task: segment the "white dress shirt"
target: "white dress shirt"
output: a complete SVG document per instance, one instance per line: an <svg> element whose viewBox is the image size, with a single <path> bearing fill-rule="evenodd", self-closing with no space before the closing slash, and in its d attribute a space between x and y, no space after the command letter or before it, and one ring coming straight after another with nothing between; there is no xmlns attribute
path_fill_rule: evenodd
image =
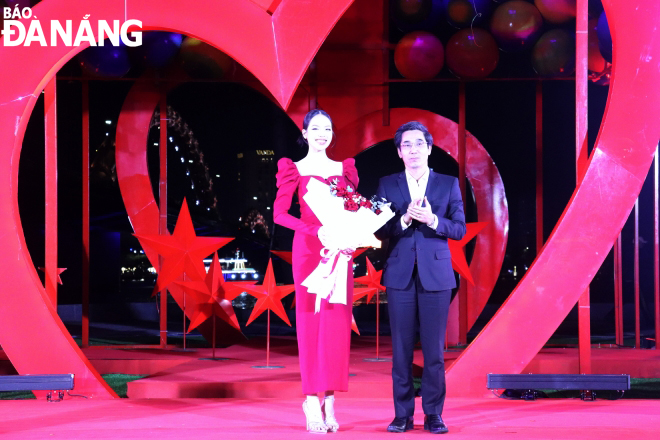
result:
<svg viewBox="0 0 660 440"><path fill-rule="evenodd" d="M417 181L406 169L405 174L408 186L410 196L412 201L423 199L425 195L429 177L430 173L428 168L425 173ZM434 214L434 221L430 227L435 230L438 225L438 218ZM406 229L410 224L406 224L402 215L401 220L402 229Z"/></svg>

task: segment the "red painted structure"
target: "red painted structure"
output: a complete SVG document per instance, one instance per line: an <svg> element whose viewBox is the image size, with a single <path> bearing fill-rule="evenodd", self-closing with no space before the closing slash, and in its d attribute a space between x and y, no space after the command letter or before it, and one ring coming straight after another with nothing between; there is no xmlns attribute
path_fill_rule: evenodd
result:
<svg viewBox="0 0 660 440"><path fill-rule="evenodd" d="M487 373L517 373L523 370L584 292L616 238L640 190L660 134L660 73L656 67L660 54L660 36L654 31L660 7L655 0L624 2L604 0L615 45L613 74L608 105L599 137L584 174L559 223L528 272L502 308L447 373L451 395L483 395ZM334 117L342 138L341 156L353 155L377 142L391 138L394 126L413 118L424 121L444 144L437 145L457 159L458 131L455 124L439 116L416 109L388 109L383 73L358 67L383 62L382 33L375 38L365 33L361 42L366 49L358 54L340 50L324 52L317 57L310 93L297 88L322 42L352 1L348 0L318 0L312 10L308 4L290 0L275 1L199 0L194 7L177 1L163 8L160 0L126 2L43 1L33 9L49 35L49 19L64 20L91 14L94 19L123 20L129 17L142 20L144 30L161 29L193 35L223 50L249 70L285 109L294 120L322 95L325 107ZM50 82L60 67L84 47L1 47L0 52L0 104L0 192L0 244L5 253L0 257L1 345L19 373L75 373L76 393L100 398L115 397L66 331L37 275L26 248L19 217L17 199L18 161L27 121L41 90ZM475 139L467 134L465 172L475 191L480 221L489 221L488 232L478 239L471 270L478 282L471 294L468 288L467 329L482 309L499 272L508 230L505 193L495 166ZM136 155L124 161L123 176L140 180L123 192L130 218L144 217L157 228L158 209L142 172L144 144L126 142L123 153ZM334 65L345 56L357 65L354 84L314 83L323 79L324 66ZM359 3L348 12L378 23L371 28L383 30L383 10L373 13L373 0ZM123 125L117 137L118 153L121 136L129 137L145 129L145 125ZM352 26L348 20L332 32L328 41L341 45L341 26ZM487 182L473 177L487 170ZM145 107L151 116L155 104ZM15 65L31 66L27 69L15 69Z"/></svg>
<svg viewBox="0 0 660 440"><path fill-rule="evenodd" d="M0 244L4 251L0 267L0 278L4 283L0 298L3 304L0 314L3 330L1 345L19 373L75 373L76 393L99 398L117 397L94 369L71 337L58 316L56 308L49 301L27 251L20 222L17 199L18 165L25 128L40 92L54 76L60 67L86 46L70 48L65 46L45 47L33 44L29 46L3 47L0 51L0 74L4 79L0 91L0 136L0 164L2 180L0 187ZM253 73L268 89L279 103L286 107L309 64L329 31L350 4L350 0L320 0L314 10L301 3L289 0L267 6L276 8L272 14L252 1L234 1L200 0L194 7L182 2L173 2L165 9L160 1L116 2L59 1L45 0L33 8L33 14L39 17L45 34L50 36L50 20L73 20L75 29L87 13L95 20L125 20L127 11L132 19L142 20L144 30L157 29L175 31L194 36L222 49ZM31 66L17 70L16 66ZM249 38L235 38L236 34Z"/></svg>
<svg viewBox="0 0 660 440"><path fill-rule="evenodd" d="M660 134L660 99L660 72L657 68L657 61L660 57L660 36L656 31L656 19L660 13L660 4L653 0L623 3L612 0L603 0L614 43L613 72L609 98L601 129L584 175L557 225L539 256L499 311L449 370L447 376L449 395L485 395L486 374L491 373L519 373L545 343L574 305L599 268L622 227L638 195L650 166Z"/></svg>

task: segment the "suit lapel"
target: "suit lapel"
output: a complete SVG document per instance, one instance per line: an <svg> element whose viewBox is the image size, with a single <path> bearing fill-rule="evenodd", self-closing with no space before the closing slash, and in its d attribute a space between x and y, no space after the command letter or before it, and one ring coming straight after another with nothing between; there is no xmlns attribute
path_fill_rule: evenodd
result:
<svg viewBox="0 0 660 440"><path fill-rule="evenodd" d="M406 203L406 208L411 202L410 192L409 190L407 181L405 171L399 175L398 181L398 185L401 192L402 196Z"/></svg>
<svg viewBox="0 0 660 440"><path fill-rule="evenodd" d="M429 176L427 184L425 193L425 197L430 200L432 198L431 195L432 194L434 189L437 184L437 175L431 170L429 170Z"/></svg>

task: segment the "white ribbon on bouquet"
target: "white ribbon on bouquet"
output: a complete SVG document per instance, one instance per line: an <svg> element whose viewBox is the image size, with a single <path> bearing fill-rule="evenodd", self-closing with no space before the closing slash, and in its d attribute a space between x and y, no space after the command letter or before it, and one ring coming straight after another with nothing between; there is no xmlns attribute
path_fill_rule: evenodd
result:
<svg viewBox="0 0 660 440"><path fill-rule="evenodd" d="M379 215L365 207L360 207L356 213L344 209L344 199L332 195L328 186L317 179L311 178L307 185L307 193L303 196L304 200L335 241L327 244L321 251L321 261L314 270L301 284L307 288L309 293L316 294L315 313L320 312L321 299L327 299L330 303L339 304L347 304L347 293L348 263L352 256L340 251L349 248L355 249L373 241L373 233L381 227L394 216L388 204L382 207Z"/></svg>

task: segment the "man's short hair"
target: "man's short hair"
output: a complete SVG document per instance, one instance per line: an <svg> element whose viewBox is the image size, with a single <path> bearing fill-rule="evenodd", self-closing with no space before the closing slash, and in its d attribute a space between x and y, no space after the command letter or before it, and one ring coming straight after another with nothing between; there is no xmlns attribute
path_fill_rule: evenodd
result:
<svg viewBox="0 0 660 440"><path fill-rule="evenodd" d="M432 136L428 130L424 125L417 121L410 121L400 126L397 130L394 137L394 142L397 149L401 149L401 141L403 133L407 131L419 130L423 133L428 146L433 146L433 140Z"/></svg>

